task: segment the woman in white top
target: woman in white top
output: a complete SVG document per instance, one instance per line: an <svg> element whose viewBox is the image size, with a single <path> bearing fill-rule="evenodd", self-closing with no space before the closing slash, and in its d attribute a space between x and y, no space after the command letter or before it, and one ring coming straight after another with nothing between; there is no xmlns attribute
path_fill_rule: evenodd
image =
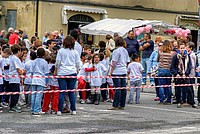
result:
<svg viewBox="0 0 200 134"><path fill-rule="evenodd" d="M112 55L111 68L109 74L110 75L120 77L126 77L127 73L127 63L131 61L130 60L127 50L122 46L125 46L125 42L123 38L122 37L118 37L115 42L117 49L114 50ZM116 89L115 92L113 104L111 108L108 109L111 110L124 109L125 105L126 99L127 90L123 88L124 89ZM117 88L122 87L126 87L126 78L113 78L114 87Z"/></svg>
<svg viewBox="0 0 200 134"><path fill-rule="evenodd" d="M80 62L81 64L80 57L80 56L76 50L74 50L75 40L72 36L67 36L64 40L63 44L63 48L61 48L58 52L56 60L55 69L55 73L53 74L60 76L77 76L77 70L79 70ZM75 85L77 80L76 78L59 78L58 81L60 90L71 90L75 89ZM76 114L76 104L75 106L76 101L75 97L75 93L69 91L68 93L70 101L71 106L70 107L72 114ZM64 99L66 92L61 92L59 95L59 103L57 115L61 115L64 101Z"/></svg>

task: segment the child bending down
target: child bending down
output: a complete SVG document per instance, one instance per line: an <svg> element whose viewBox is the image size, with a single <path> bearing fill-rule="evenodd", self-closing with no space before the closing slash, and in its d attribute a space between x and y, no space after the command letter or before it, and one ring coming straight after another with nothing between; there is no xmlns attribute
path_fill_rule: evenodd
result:
<svg viewBox="0 0 200 134"><path fill-rule="evenodd" d="M144 69L140 62L140 56L136 54L133 54L132 58L133 62L128 65L128 70L127 70L130 77L131 77L130 80L130 84L131 88L130 89L130 93L128 101L129 104L132 104L133 102L134 92L136 89L136 94L135 103L138 104L140 103L139 98L140 100L140 87L142 83L142 73Z"/></svg>

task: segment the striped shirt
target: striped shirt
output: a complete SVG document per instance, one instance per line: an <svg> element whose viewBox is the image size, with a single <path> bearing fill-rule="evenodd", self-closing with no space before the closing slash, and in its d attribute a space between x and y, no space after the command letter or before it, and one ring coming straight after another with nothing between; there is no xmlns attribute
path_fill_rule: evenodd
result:
<svg viewBox="0 0 200 134"><path fill-rule="evenodd" d="M159 64L158 62L158 68L170 69L172 58L174 54L173 52L169 53L167 53L159 52L158 60Z"/></svg>

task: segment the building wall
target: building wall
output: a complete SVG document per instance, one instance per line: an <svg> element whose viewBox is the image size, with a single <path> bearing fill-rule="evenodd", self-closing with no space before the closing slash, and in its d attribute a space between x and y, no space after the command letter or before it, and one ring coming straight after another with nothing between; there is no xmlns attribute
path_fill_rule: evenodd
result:
<svg viewBox="0 0 200 134"><path fill-rule="evenodd" d="M165 10L180 11L185 11L196 12L198 11L198 7L197 0L108 0L110 1L104 0L65 0L68 1L73 2L86 3L86 2L89 3L100 4L107 5L124 6L141 6L147 8L161 9Z"/></svg>
<svg viewBox="0 0 200 134"><path fill-rule="evenodd" d="M40 3L40 24L39 29L42 31L39 34L41 38L41 34L45 32L46 31L51 31L63 29L66 36L67 30L67 25L63 25L62 23L61 16L61 11L64 5L68 5L69 4L53 3L47 2L44 2ZM70 11L69 10L67 15L68 19L72 16L78 14L82 14L87 15L91 17L96 21L100 20L100 14L86 13L82 13Z"/></svg>
<svg viewBox="0 0 200 134"><path fill-rule="evenodd" d="M61 15L61 10L64 5L81 6L91 8L99 8L107 10L109 18L130 19L136 19L141 18L145 20L162 20L170 23L175 24L175 20L177 15L182 15L177 13L178 11L182 11L197 12L198 5L196 0L108 0L110 1L104 0L68 0L69 2L62 3L66 0L63 0L60 2L57 0L57 2L39 2L39 17L38 34L41 39L44 32L47 31L51 31L63 29L65 34L67 32L68 26L62 24ZM21 29L25 31L30 37L34 35L35 29L35 14L36 10L35 6L35 2L31 1L4 1L3 4L5 7L5 9L12 9L17 10L17 29ZM96 21L101 20L101 15L92 13L82 13L78 12L68 11L68 20L72 16L78 14L82 14L87 15L91 17ZM139 5L145 8L150 8L175 11L173 12L175 13L169 12L148 11L136 10L134 7L132 11L130 7L139 6ZM126 9L118 8L112 8L107 6L109 5L123 7L127 6L130 8ZM184 21L190 23L198 24L198 21ZM0 22L5 22L5 16L0 18ZM88 4L88 6L82 4ZM95 6L97 4L100 6ZM183 21L181 24L185 23ZM1 27L4 25L2 23ZM94 38L99 38L98 36ZM73 3L75 4L68 4Z"/></svg>
<svg viewBox="0 0 200 134"><path fill-rule="evenodd" d="M17 21L16 21L17 23L17 27L15 28L20 29L21 29L25 31L28 35L30 35L29 37L34 35L35 25L35 2L25 1L26 2L14 1L7 1L3 2L3 3L5 7L5 9L10 10L8 9L17 10L17 19L16 17ZM4 22L5 24L5 19Z"/></svg>

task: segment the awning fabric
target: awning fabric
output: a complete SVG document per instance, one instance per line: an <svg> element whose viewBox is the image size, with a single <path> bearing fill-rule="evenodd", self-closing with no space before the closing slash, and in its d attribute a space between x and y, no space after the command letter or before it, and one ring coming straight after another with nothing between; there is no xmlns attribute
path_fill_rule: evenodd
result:
<svg viewBox="0 0 200 134"><path fill-rule="evenodd" d="M113 33L117 33L121 36L123 36L130 30L132 30L132 28L139 27L145 25L152 25L154 26L159 25L163 26L164 25L165 27L168 26L171 28L177 26L161 21L154 21L144 20L146 21L139 20L135 20L117 19L113 19L107 18L109 19L105 19L98 21L94 22L85 26L81 27L81 32L86 34L97 35L105 35L110 34L111 36L115 34Z"/></svg>
<svg viewBox="0 0 200 134"><path fill-rule="evenodd" d="M65 6L64 5L63 10L70 11L81 12L92 13L103 14L107 14L107 11L105 9L95 8L90 8L78 6Z"/></svg>

